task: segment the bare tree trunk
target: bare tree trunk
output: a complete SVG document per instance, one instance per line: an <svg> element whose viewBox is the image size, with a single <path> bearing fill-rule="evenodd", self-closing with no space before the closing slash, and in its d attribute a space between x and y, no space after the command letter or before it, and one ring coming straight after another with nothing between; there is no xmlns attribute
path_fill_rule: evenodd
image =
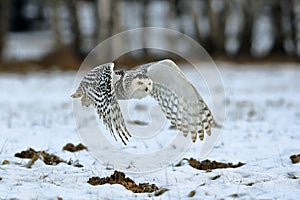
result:
<svg viewBox="0 0 300 200"><path fill-rule="evenodd" d="M201 43L202 45L204 42L203 43L201 35L200 30L199 21L201 20L200 18L200 14L199 1L197 0L192 0L191 4L192 16L193 23L195 31L197 41Z"/></svg>
<svg viewBox="0 0 300 200"><path fill-rule="evenodd" d="M191 5L192 19L194 27L196 39L209 53L211 50L211 43L209 43L209 39L205 36L201 35L201 29L200 24L202 19L201 12L205 12L207 9L207 5L205 1L193 0L192 0ZM202 9L200 4L201 2L203 7L204 6Z"/></svg>
<svg viewBox="0 0 300 200"><path fill-rule="evenodd" d="M282 22L282 17L283 19L281 6L280 4L280 0L275 0L277 1L273 1L271 5L272 11L271 15L273 23L273 27L275 36L274 41L273 53L278 53L283 54L284 52L283 43L284 39L283 32L283 28L284 24Z"/></svg>
<svg viewBox="0 0 300 200"><path fill-rule="evenodd" d="M224 54L224 47L225 35L224 37L225 28L224 23L225 25L225 12L226 8L225 7L225 3L222 1L215 0L213 1L209 1L207 0L208 9L208 13L210 21L210 28L211 36L210 40L212 41L213 49L212 48L213 53L220 54Z"/></svg>
<svg viewBox="0 0 300 200"><path fill-rule="evenodd" d="M92 37L93 43L96 44L99 42L100 38L100 31L99 33L100 25L100 15L98 7L99 1L97 0L93 0L92 3L93 3L93 7L94 21L95 22L94 25L95 28L94 29Z"/></svg>
<svg viewBox="0 0 300 200"><path fill-rule="evenodd" d="M69 0L65 2L67 2L67 6L69 10L70 14L70 28L73 35L73 38L71 42L71 47L74 52L75 53L79 56L81 56L83 55L82 48L82 41L80 29L79 24L79 19L77 7L77 0Z"/></svg>
<svg viewBox="0 0 300 200"><path fill-rule="evenodd" d="M293 33L294 31L292 23L294 19L293 20L292 4L291 0L281 0L280 3L281 8L282 12L282 25L284 41L283 42L283 47L285 51L288 55L294 55L295 51L295 47L293 41Z"/></svg>
<svg viewBox="0 0 300 200"><path fill-rule="evenodd" d="M297 0L292 0L293 16L293 37L295 49L295 53L298 58L300 58L300 2Z"/></svg>
<svg viewBox="0 0 300 200"><path fill-rule="evenodd" d="M112 29L109 35L109 37L113 35L114 34L119 33L121 29L120 19L121 7L120 0L114 0L109 2L111 3L110 10L111 8L110 15L110 21Z"/></svg>
<svg viewBox="0 0 300 200"><path fill-rule="evenodd" d="M107 0L97 0L98 2L99 23L99 32L98 30L99 36L99 41L101 42L106 39L112 35L112 27L113 19L112 15L115 13L113 12L112 14L113 9L113 1ZM102 53L101 58L105 58L103 59L111 62L113 57L112 55L113 51L113 44L109 44L106 48L108 49L104 52L100 52Z"/></svg>
<svg viewBox="0 0 300 200"><path fill-rule="evenodd" d="M209 29L208 32L209 32L203 40L203 44L202 44L205 49L210 53L213 53L214 50L213 49L212 39L210 33L211 35L211 30L210 23L207 28ZM204 6L203 11L203 16L206 16L208 21L210 21L209 14L209 1L207 0L202 0L203 6Z"/></svg>
<svg viewBox="0 0 300 200"><path fill-rule="evenodd" d="M107 38L112 35L112 16L114 13L110 12L113 10L112 5L113 1L107 0L98 0L98 5L100 26L99 25L100 31L99 29L100 37L100 41L101 41Z"/></svg>
<svg viewBox="0 0 300 200"><path fill-rule="evenodd" d="M143 13L142 20L143 18L142 24L143 22L143 27L148 27L149 25L149 7L148 9L149 4L149 0L143 0ZM147 45L147 34L144 30L143 32L143 37L142 35L143 39L142 37L143 43L143 52L144 56L148 56L148 49L144 47Z"/></svg>
<svg viewBox="0 0 300 200"><path fill-rule="evenodd" d="M9 25L9 18L10 2L11 4L10 0L1 0L0 3L0 58L1 58L3 50L5 46L6 34L7 36Z"/></svg>
<svg viewBox="0 0 300 200"><path fill-rule="evenodd" d="M108 37L110 37L120 32L121 30L120 17L121 9L121 5L120 0L113 0L115 1L110 1L110 10L111 8L110 15L110 25L111 29L109 34ZM118 37L116 37L113 41L113 43L111 47L111 50L113 58L114 59L122 54L123 44L124 42L122 38Z"/></svg>
<svg viewBox="0 0 300 200"><path fill-rule="evenodd" d="M178 29L180 32L184 33L185 31L183 27L183 15L182 6L187 2L183 2L183 0L172 0L170 1L174 4L173 8L175 9L174 11L175 15L174 16L174 20L176 21Z"/></svg>
<svg viewBox="0 0 300 200"><path fill-rule="evenodd" d="M51 9L51 21L52 29L54 33L54 48L56 49L60 49L63 45L63 41L61 32L60 9L60 5L61 1L59 0L49 0L50 5Z"/></svg>
<svg viewBox="0 0 300 200"><path fill-rule="evenodd" d="M239 53L239 55L243 54L249 56L251 55L250 51L251 47L252 34L253 30L253 20L258 11L257 12L256 0L246 1L248 0L239 3L242 3L243 15L244 20L241 28L241 45Z"/></svg>

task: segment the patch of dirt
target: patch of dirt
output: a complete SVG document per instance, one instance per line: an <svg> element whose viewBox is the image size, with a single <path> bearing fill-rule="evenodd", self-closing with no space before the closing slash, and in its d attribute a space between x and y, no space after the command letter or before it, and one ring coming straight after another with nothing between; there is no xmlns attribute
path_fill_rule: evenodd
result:
<svg viewBox="0 0 300 200"><path fill-rule="evenodd" d="M187 160L190 166L192 166L192 167L200 170L211 171L214 169L223 168L235 168L240 167L246 164L241 162L240 162L236 164L228 163L224 163L215 161L205 160L200 162L193 158L187 159L188 158L184 158L183 160ZM181 166L181 162L176 165L177 166Z"/></svg>
<svg viewBox="0 0 300 200"><path fill-rule="evenodd" d="M16 153L15 156L16 157L20 158L31 159L27 165L27 168L31 168L34 163L39 159L40 159L47 165L56 165L60 163L64 163L77 167L84 167L78 163L68 161L68 162L53 154L50 154L44 151L37 151L31 148L29 148L29 149L25 151L21 151L20 153Z"/></svg>
<svg viewBox="0 0 300 200"><path fill-rule="evenodd" d="M188 197L191 197L189 198L193 197L195 197L193 196L197 193L195 192L197 191L193 190L189 192Z"/></svg>
<svg viewBox="0 0 300 200"><path fill-rule="evenodd" d="M115 171L114 172L110 177L105 177L101 178L99 177L95 177L89 178L88 183L95 186L96 185L102 185L107 183L110 184L118 184L122 185L128 190L130 190L135 193L151 193L155 191L157 191L160 189L154 184L144 183L140 183L137 185L133 180L128 177L125 177L125 175L123 172Z"/></svg>
<svg viewBox="0 0 300 200"><path fill-rule="evenodd" d="M53 154L50 154L44 151L35 151L34 149L30 148L29 149L25 151L21 151L20 153L16 153L15 156L16 157L23 158L27 158L31 159L31 161L28 166L30 168L34 163L37 160L41 157L41 158L46 165L56 165L62 162L66 162L59 157Z"/></svg>
<svg viewBox="0 0 300 200"><path fill-rule="evenodd" d="M3 160L2 165L6 165L10 164L10 161L8 160Z"/></svg>
<svg viewBox="0 0 300 200"><path fill-rule="evenodd" d="M21 151L20 153L16 153L15 156L15 157L22 158L31 158L29 159L33 158L34 154L38 153L34 150L35 149L30 148L29 149L25 151Z"/></svg>
<svg viewBox="0 0 300 200"><path fill-rule="evenodd" d="M65 151L75 152L83 150L87 150L87 147L82 144L81 143L75 146L75 145L71 143L67 143L63 148L62 150Z"/></svg>
<svg viewBox="0 0 300 200"><path fill-rule="evenodd" d="M300 162L300 154L296 155L291 155L290 158L293 164L295 164Z"/></svg>

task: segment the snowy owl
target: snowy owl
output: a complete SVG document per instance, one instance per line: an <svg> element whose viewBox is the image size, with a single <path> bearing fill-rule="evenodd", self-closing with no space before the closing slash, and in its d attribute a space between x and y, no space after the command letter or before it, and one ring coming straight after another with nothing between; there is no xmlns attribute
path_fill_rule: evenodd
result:
<svg viewBox="0 0 300 200"><path fill-rule="evenodd" d="M92 104L95 108L100 118L109 130L112 136L116 139L117 134L125 145L131 136L127 128L119 105L118 100L141 99L149 95L157 101L166 117L171 123L175 127L186 136L190 133L193 142L195 142L198 134L201 141L203 140L205 131L209 136L211 133L211 127L217 126L210 110L194 86L188 80L183 73L175 63L168 59L141 65L132 70L114 70L114 63L110 63L99 65L84 76L77 90L71 97L76 98L81 97L81 101L82 105L87 107Z"/></svg>

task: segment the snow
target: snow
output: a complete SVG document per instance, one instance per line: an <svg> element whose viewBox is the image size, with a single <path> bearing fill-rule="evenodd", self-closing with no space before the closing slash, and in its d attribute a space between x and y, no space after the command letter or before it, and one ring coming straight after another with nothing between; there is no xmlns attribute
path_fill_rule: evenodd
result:
<svg viewBox="0 0 300 200"><path fill-rule="evenodd" d="M112 166L97 159L87 151L72 153L62 151L62 147L69 142L76 144L82 142L77 133L73 115L71 94L73 90L73 84L76 74L69 72L58 72L38 73L22 75L12 74L0 74L0 89L2 93L0 97L0 136L0 161L9 160L11 164L5 165L0 165L0 199L56 199L60 197L66 199L187 199L190 191L195 190L195 196L190 199L297 199L300 194L300 178L299 164L291 164L290 155L300 153L300 136L299 132L300 124L300 81L300 67L294 64L250 65L239 66L227 63L218 63L223 79L226 96L226 122L223 128L223 132L216 145L207 158L213 160L236 163L243 162L247 165L233 169L218 169L208 173L190 167L185 161L183 166L177 167L173 165L147 173L125 173L137 183L145 182L154 183L160 187L165 187L170 190L156 198L153 194L135 194L119 185L112 185L92 186L87 183L88 178L94 176L110 176L113 172ZM30 147L55 154L66 160L78 160L84 167L78 168L64 164L53 166L46 165L39 160L29 170L25 166L29 160L16 158L14 154ZM202 143L197 141L180 157L193 157L199 160L199 147ZM189 70L184 71L193 82L193 77ZM289 174L295 175L298 179L289 179ZM218 179L212 180L216 175L221 175ZM179 159L172 164L177 164ZM168 138L160 138L168 141Z"/></svg>

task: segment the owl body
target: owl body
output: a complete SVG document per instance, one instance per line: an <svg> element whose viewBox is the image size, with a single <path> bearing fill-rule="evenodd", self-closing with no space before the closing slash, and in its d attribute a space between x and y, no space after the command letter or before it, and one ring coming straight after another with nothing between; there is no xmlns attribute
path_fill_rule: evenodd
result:
<svg viewBox="0 0 300 200"><path fill-rule="evenodd" d="M77 90L71 97L76 98L81 98L82 106L87 106L94 105L100 118L106 126L113 137L117 140L117 134L124 144L126 144L131 135L127 129L118 101L118 100L141 99L149 95L157 101L166 117L171 123L174 126L186 136L190 133L193 142L195 142L198 135L201 141L204 137L204 133L211 134L211 127L217 126L210 110L194 86L188 80L180 69L173 61L168 59L139 66L132 70L114 70L114 63L109 63L100 65L92 70L84 76Z"/></svg>
<svg viewBox="0 0 300 200"><path fill-rule="evenodd" d="M142 71L138 70L127 70L129 71L121 70L117 70L115 71L114 80L114 86L116 94L116 98L119 100L137 99L141 99L149 95L152 90L153 82L149 77L142 73Z"/></svg>

